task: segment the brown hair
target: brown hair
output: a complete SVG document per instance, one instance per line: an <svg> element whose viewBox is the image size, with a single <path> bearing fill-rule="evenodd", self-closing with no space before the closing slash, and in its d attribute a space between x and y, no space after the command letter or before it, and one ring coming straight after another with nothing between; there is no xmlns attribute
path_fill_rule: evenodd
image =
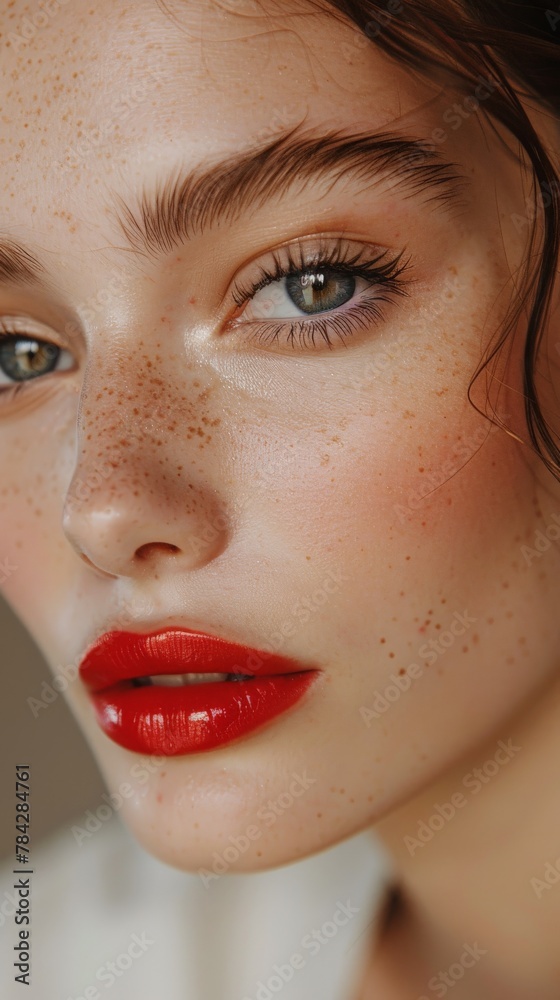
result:
<svg viewBox="0 0 560 1000"><path fill-rule="evenodd" d="M392 57L427 75L434 69L443 70L457 90L472 94L482 77L492 80L492 91L481 110L492 126L492 117L506 127L520 143L520 162L533 168L533 203L525 221L533 223L529 235L525 274L509 315L470 381L468 395L471 404L482 413L470 397L473 384L493 360L498 361L499 352L524 311L528 311L522 375L526 423L531 444L550 472L560 481L560 433L551 427L544 415L535 386L535 374L540 349L549 316L560 247L560 177L519 98L534 100L560 121L560 1L556 12L549 7L549 0L373 0L305 0L322 12L326 10L347 24L354 23L360 32ZM173 19L166 0L155 0L160 8ZM490 420L504 426L494 412Z"/></svg>
<svg viewBox="0 0 560 1000"><path fill-rule="evenodd" d="M405 0L316 0L316 7L334 9L346 22L350 20L369 38L391 56L428 75L432 66L447 72L458 90L472 92L481 75L497 84L485 104L484 112L501 122L519 142L533 169L533 205L525 281L498 339L474 373L469 386L469 401L478 409L470 397L474 381L497 355L527 304L531 303L527 327L523 366L523 387L527 428L532 445L551 473L560 479L560 436L546 421L538 399L535 384L535 370L551 304L560 244L559 175L524 109L519 97L536 99L539 104L560 119L560 14L550 9L546 0L529 3L506 0Z"/></svg>

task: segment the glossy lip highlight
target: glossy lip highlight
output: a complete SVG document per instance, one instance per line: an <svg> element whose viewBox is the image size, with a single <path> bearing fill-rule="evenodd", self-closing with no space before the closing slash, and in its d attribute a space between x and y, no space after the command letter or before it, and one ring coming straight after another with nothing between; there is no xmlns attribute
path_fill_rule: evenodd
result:
<svg viewBox="0 0 560 1000"><path fill-rule="evenodd" d="M85 653L78 672L90 695L99 725L114 742L132 751L170 756L207 751L237 740L287 711L300 700L321 671L288 658L264 652L203 633L174 627L146 634L119 631L103 634ZM133 678L183 673L217 673L245 675L247 679L166 686L156 685L134 686Z"/></svg>

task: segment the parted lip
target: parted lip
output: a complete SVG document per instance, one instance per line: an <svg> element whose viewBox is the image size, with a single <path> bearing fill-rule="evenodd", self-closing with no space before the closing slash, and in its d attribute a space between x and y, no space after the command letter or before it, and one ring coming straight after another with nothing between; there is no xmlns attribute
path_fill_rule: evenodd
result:
<svg viewBox="0 0 560 1000"><path fill-rule="evenodd" d="M293 659L249 647L201 632L179 627L172 627L143 634L123 631L112 631L101 635L85 653L79 667L80 678L90 692L98 692L124 682L151 675L194 673L232 673L245 675L249 677L286 674L319 669L313 665L305 665Z"/></svg>

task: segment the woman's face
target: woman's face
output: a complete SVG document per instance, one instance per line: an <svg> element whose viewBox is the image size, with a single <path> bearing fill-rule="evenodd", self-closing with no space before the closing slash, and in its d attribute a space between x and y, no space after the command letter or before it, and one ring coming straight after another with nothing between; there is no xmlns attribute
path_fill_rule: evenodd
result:
<svg viewBox="0 0 560 1000"><path fill-rule="evenodd" d="M65 693L114 795L126 784L122 814L142 844L169 863L195 870L238 842L233 870L255 870L296 860L366 828L499 728L557 668L560 496L528 449L483 418L467 400L469 382L506 313L530 233L529 186L513 156L477 112L491 92L492 80L467 98L399 67L354 29L307 4L264 9L254 0L173 4L170 17L154 1L53 4L38 27L22 0L1 16L1 236L23 245L16 260L0 255L0 319L11 336L2 349L0 436L3 593L40 646L53 671L72 677ZM116 744L101 729L76 668L89 644L110 629L146 633L170 626L189 628L315 665L321 671L303 699L265 726L209 752L149 758ZM499 418L523 436L520 370L524 314L494 380L477 382L472 397L482 407L489 387ZM174 180L218 166L202 200L189 199L181 232L172 236L161 212L179 203L169 195ZM370 137L387 132L432 144L414 155L394 142L375 150ZM30 254L41 267L40 282L25 281ZM165 185L157 216L147 205ZM275 156L255 158L277 143Z"/></svg>

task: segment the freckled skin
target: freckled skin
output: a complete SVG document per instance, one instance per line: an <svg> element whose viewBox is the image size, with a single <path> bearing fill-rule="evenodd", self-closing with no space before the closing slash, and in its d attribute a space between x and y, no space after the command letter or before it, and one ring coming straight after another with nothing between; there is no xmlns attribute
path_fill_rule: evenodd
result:
<svg viewBox="0 0 560 1000"><path fill-rule="evenodd" d="M41 379L0 410L2 552L19 567L3 584L3 592L54 669L79 659L88 643L133 608L132 628L180 624L260 647L289 620L296 627L278 651L324 668L323 683L294 711L249 739L208 754L169 759L122 809L135 835L155 855L189 871L205 865L304 769L315 782L239 860L235 870L260 870L299 859L366 828L435 783L458 758L476 751L556 674L559 648L557 547L528 567L520 551L560 508L560 489L527 447L477 413L466 398L470 379L509 304L510 274L524 261L526 235L511 224L512 213L524 213L522 171L475 114L449 140L443 154L462 164L473 180L463 216L385 189L322 188L258 209L251 217L214 229L156 262L130 252L109 208L111 190L130 197L164 167L230 154L270 133L271 109L286 108L290 125L399 127L413 135L431 132L455 95L412 77L370 45L343 55L355 32L319 14L310 33L288 6L281 20L295 46L279 38L262 15L241 18L198 1L181 11L182 33L155 3L73 2L21 49L4 41L35 8L18 1L1 13L0 205L2 229L38 243L59 284L49 297L13 287L0 290L0 314L30 317L49 326L54 342L74 353L77 368ZM321 221L329 233L344 230L365 242L411 254L419 286L386 310L386 319L330 352L254 346L242 332L220 333L234 306L229 290L233 274L280 243L319 231ZM359 712L392 682L465 611L477 624L454 641L380 720L368 727ZM88 698L78 681L68 689L67 698L112 788L129 779L136 756L110 742L97 727ZM509 430L525 439L520 379L523 330L518 328L500 381L499 409ZM148 71L160 74L140 99L119 116L109 136L74 163L67 152L115 114L110 102L146 78ZM325 604L314 600L330 571L340 582ZM82 320L83 306L109 287L109 294ZM69 317L79 332L64 338ZM295 610L308 600L308 620Z"/></svg>

